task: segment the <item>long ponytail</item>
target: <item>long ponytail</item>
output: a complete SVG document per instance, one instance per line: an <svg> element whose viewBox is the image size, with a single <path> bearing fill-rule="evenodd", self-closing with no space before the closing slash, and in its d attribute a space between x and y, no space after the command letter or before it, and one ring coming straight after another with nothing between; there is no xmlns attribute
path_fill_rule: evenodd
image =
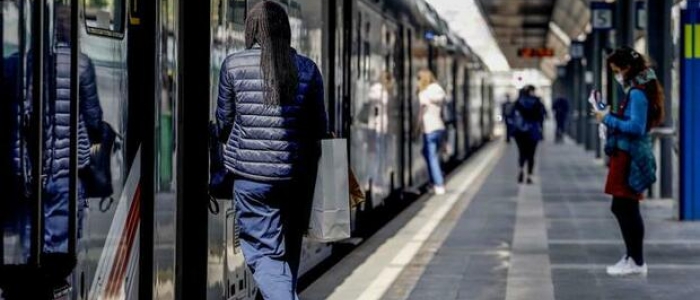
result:
<svg viewBox="0 0 700 300"><path fill-rule="evenodd" d="M246 20L245 33L246 48L250 49L257 44L261 46L261 66L264 83L265 104L276 106L288 103L292 101L298 89L298 71L296 67L291 46L291 29L288 16L283 7L271 1L264 1L257 4L251 9Z"/></svg>

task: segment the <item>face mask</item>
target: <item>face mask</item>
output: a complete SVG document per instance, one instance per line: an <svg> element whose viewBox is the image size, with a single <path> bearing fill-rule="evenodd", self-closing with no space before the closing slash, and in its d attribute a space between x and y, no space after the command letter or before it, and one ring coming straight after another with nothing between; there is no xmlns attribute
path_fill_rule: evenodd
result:
<svg viewBox="0 0 700 300"><path fill-rule="evenodd" d="M618 73L619 74L615 74L615 78L618 83L623 86L625 85L624 76L622 74Z"/></svg>

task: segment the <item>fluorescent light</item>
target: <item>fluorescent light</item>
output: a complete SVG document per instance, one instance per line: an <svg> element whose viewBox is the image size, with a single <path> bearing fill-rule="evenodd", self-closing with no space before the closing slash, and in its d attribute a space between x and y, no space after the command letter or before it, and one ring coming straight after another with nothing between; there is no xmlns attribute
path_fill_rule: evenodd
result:
<svg viewBox="0 0 700 300"><path fill-rule="evenodd" d="M554 22L550 22L549 24L549 28L552 33L566 46L568 47L571 43L571 39L561 28L561 27Z"/></svg>
<svg viewBox="0 0 700 300"><path fill-rule="evenodd" d="M506 72L510 70L509 64L500 47L494 37L489 26L474 0L463 0L459 1L449 0L427 0L435 9L448 23L451 29L460 36L464 38L469 47L478 55L491 72Z"/></svg>

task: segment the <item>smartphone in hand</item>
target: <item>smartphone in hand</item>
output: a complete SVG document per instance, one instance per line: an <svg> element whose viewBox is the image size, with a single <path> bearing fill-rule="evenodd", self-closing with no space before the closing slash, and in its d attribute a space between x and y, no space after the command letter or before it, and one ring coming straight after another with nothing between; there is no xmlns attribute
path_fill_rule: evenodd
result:
<svg viewBox="0 0 700 300"><path fill-rule="evenodd" d="M607 105L604 102L602 98L602 94L599 90L595 89L592 89L588 100L594 110L598 111L602 111L606 109Z"/></svg>

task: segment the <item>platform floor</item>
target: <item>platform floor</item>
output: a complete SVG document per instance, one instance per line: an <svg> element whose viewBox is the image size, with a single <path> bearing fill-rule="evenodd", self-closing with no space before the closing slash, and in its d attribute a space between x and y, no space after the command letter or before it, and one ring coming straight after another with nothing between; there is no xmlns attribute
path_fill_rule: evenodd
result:
<svg viewBox="0 0 700 300"><path fill-rule="evenodd" d="M516 185L516 147L501 142L491 145L452 176L448 185L448 195L427 197L418 201L303 292L302 299L418 299L437 300L460 299L584 300L591 299L700 299L700 223L683 223L676 220L676 208L674 201L648 200L642 202L646 228L646 258L649 264L648 277L612 278L605 274L605 266L617 261L624 251L617 223L609 210L610 198L602 192L606 171L603 164L574 144L557 145L545 140L539 149L535 185Z"/></svg>

